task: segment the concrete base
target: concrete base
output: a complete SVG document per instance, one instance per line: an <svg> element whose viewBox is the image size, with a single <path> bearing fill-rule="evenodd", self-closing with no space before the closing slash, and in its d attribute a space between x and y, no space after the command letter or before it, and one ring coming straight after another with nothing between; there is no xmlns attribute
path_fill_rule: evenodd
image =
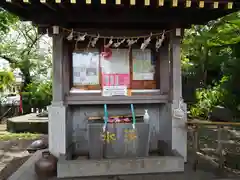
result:
<svg viewBox="0 0 240 180"><path fill-rule="evenodd" d="M67 154L67 130L66 128L67 124L66 120L67 112L67 107L60 103L59 104L55 103L51 103L53 104L49 107L49 122L48 131L49 137L48 135L49 143L49 150L55 157L59 157L61 153L62 154Z"/></svg>
<svg viewBox="0 0 240 180"><path fill-rule="evenodd" d="M199 166L197 170L198 171L193 171L191 162L187 162L189 163L185 164L184 172L178 172L151 174L128 175L112 176L85 177L73 178L60 178L54 177L47 180L117 180L115 179L122 180L177 180L211 180L239 180L239 177L225 174L222 178L222 176L216 176L213 172L212 168L211 167L210 169L208 164L204 164L204 169L203 169ZM41 156L42 155L42 151L40 150L33 154L16 172L12 174L13 175L7 179L10 180L39 180L35 173L34 168L34 164ZM92 171L92 173L95 172L95 169L89 169L88 172ZM81 165L84 166L84 164ZM68 169L64 170L65 171Z"/></svg>
<svg viewBox="0 0 240 180"><path fill-rule="evenodd" d="M183 158L184 156L184 161L187 162L187 129L186 125L187 119L187 115L185 112L185 115L183 119L181 119L175 118L173 114L174 110L175 109L179 108L179 102L175 100L174 99L172 106L172 150L176 150ZM181 108L186 112L187 110L186 104L184 103L183 103Z"/></svg>
<svg viewBox="0 0 240 180"><path fill-rule="evenodd" d="M10 118L7 121L7 129L8 131L16 133L23 132L39 133L46 134L48 133L48 118L42 117L37 117L35 112L27 115L18 116Z"/></svg>
<svg viewBox="0 0 240 180"><path fill-rule="evenodd" d="M57 174L58 178L66 178L83 177L106 176L127 175L146 174L155 173L178 172L184 172L184 160L182 157L168 156L152 156L154 157L138 158L131 158L119 159L97 160L90 160L86 159L80 160L66 160L60 159L58 162L58 172Z"/></svg>

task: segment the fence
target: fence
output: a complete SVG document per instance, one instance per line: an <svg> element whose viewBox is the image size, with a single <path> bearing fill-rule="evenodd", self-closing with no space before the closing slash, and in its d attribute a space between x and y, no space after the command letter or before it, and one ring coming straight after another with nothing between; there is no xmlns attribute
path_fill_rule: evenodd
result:
<svg viewBox="0 0 240 180"><path fill-rule="evenodd" d="M16 116L20 115L20 110L18 105L0 105L0 121L1 123L2 119Z"/></svg>
<svg viewBox="0 0 240 180"><path fill-rule="evenodd" d="M220 122L198 121L190 121L186 124L188 125L189 133L188 139L189 143L189 147L192 148L195 154L194 163L194 169L197 169L198 161L200 156L206 158L213 164L217 166L221 169L222 168L227 169L231 169L231 171L235 171L236 173L240 173L240 131L238 131L239 127L240 127L240 123L228 122Z"/></svg>

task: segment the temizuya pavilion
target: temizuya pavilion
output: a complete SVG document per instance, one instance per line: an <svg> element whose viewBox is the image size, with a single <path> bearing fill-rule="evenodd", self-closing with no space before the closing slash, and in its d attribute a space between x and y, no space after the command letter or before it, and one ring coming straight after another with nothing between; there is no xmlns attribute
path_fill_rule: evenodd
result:
<svg viewBox="0 0 240 180"><path fill-rule="evenodd" d="M140 174L149 173L176 172L184 171L184 164L187 160L186 146L187 142L185 123L187 119L186 112L186 105L182 100L181 66L180 59L180 46L184 28L188 28L193 24L203 24L238 10L240 3L236 0L88 0L0 0L0 6L8 11L18 15L22 20L31 21L38 27L39 33L48 33L53 38L53 98L49 114L49 149L52 154L58 157L58 177L74 177L112 175Z"/></svg>

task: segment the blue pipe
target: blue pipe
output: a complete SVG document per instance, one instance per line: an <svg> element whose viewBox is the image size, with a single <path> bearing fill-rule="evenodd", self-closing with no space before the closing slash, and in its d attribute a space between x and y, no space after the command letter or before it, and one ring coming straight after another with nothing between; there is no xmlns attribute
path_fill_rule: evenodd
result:
<svg viewBox="0 0 240 180"><path fill-rule="evenodd" d="M136 121L134 108L133 104L129 105L131 106L131 110L133 121L133 127L135 128Z"/></svg>

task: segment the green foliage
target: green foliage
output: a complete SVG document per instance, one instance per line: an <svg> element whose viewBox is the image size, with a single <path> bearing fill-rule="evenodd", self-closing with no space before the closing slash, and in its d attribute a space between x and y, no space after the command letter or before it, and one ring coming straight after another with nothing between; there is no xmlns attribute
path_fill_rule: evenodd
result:
<svg viewBox="0 0 240 180"><path fill-rule="evenodd" d="M2 141L17 140L23 139L26 140L31 140L38 139L40 136L40 134L26 133L13 133L5 132L7 133L0 134L0 140Z"/></svg>
<svg viewBox="0 0 240 180"><path fill-rule="evenodd" d="M41 82L34 82L30 84L26 87L26 92L22 92L23 106L24 113L30 112L31 108L44 108L49 105L50 105L52 98L52 83L49 79L49 81Z"/></svg>
<svg viewBox="0 0 240 180"><path fill-rule="evenodd" d="M217 85L206 89L202 88L196 90L196 95L197 103L191 106L190 109L190 116L193 117L197 117L206 119L208 115L208 114L212 109L215 106L219 105L223 105L223 102L225 94L226 93L224 89L221 88L221 85Z"/></svg>
<svg viewBox="0 0 240 180"><path fill-rule="evenodd" d="M209 22L207 25L203 25L193 26L192 28L185 31L185 36L183 40L182 53L182 67L184 79L191 79L191 81L182 81L184 82L183 86L192 86L196 91L196 95L197 103L190 107L191 116L206 118L208 112L216 105L222 105L231 109L236 114L240 106L240 86L239 82L240 72L240 50L240 12L236 12L214 21Z"/></svg>
<svg viewBox="0 0 240 180"><path fill-rule="evenodd" d="M9 62L12 69L18 69L20 70L24 80L22 88L23 91L27 91L24 89L32 82L36 79L42 78L46 78L46 76L51 68L51 44L49 44L49 39L42 35L38 34L36 27L32 26L30 23L18 21L11 26L11 31L5 34L1 37L0 50L0 58L2 58ZM44 47L41 50L40 45Z"/></svg>
<svg viewBox="0 0 240 180"><path fill-rule="evenodd" d="M0 92L3 92L4 90L5 89L10 88L13 84L15 82L15 78L13 73L8 71L0 71Z"/></svg>
<svg viewBox="0 0 240 180"><path fill-rule="evenodd" d="M47 81L48 77L47 76L52 67L51 60L51 44L48 37L45 37L37 32L37 29L31 23L27 22L22 22L15 16L7 12L0 8L0 58L4 59L9 62L10 66L12 70L17 69L21 70L22 77L24 81L22 86L23 104L23 108L25 113L30 112L32 107L43 108L50 104L52 98L52 94L51 89L52 88L51 81ZM6 87L11 86L14 77L12 73L6 72L0 72L0 91Z"/></svg>
<svg viewBox="0 0 240 180"><path fill-rule="evenodd" d="M10 26L19 20L18 19L15 15L13 15L0 8L0 35L1 35L8 32L10 30Z"/></svg>

